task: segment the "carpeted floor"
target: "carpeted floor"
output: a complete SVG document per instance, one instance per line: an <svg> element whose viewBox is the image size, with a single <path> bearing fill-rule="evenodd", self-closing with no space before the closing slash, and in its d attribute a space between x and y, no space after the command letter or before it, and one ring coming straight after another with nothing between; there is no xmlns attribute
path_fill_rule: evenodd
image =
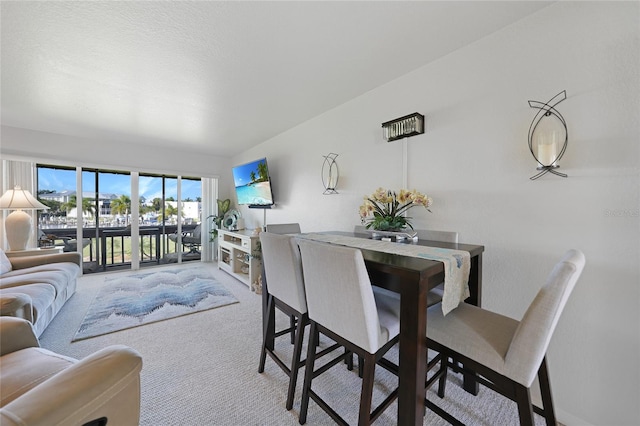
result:
<svg viewBox="0 0 640 426"><path fill-rule="evenodd" d="M241 302L223 308L204 311L71 343L88 307L105 280L105 274L85 275L78 282L78 290L41 336L41 346L78 359L111 344L125 344L138 350L143 356L141 416L141 426L174 425L297 425L303 374L300 374L294 406L291 411L284 410L288 377L268 358L264 374L257 373L261 338L261 299L246 286L218 269L215 264L199 264L192 267L204 267ZM460 389L461 378L453 373L447 388L447 397L442 401L431 391L428 398L451 412L468 425L518 425L516 405L483 387L476 398ZM357 407L361 383L356 374L338 366L316 380L321 392L352 425L357 421ZM377 369L374 398L380 401L398 380L383 369ZM315 403L310 402L307 425L332 425L332 421ZM394 425L397 413L395 402L374 424L379 425ZM423 425L447 425L444 421L428 410ZM287 337L278 340L277 348L287 355L291 352ZM278 316L279 324L286 324L287 317ZM186 266L174 265L159 268L182 268ZM107 274L114 277L128 272ZM543 424L540 418L536 418L537 425Z"/></svg>

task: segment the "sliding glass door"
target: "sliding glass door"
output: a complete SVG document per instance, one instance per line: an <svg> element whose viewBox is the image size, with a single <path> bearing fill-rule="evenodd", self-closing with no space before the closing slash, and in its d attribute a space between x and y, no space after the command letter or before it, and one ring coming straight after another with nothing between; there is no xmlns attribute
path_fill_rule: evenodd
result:
<svg viewBox="0 0 640 426"><path fill-rule="evenodd" d="M38 165L38 198L51 209L39 216L39 234L43 237L38 243L61 246L66 251L82 251L85 272L96 272L124 268L139 267L201 259L202 185L200 178L145 174L132 176L130 172L84 168L80 169L43 165ZM77 173L81 173L81 192L76 191ZM80 233L82 238L76 238Z"/></svg>

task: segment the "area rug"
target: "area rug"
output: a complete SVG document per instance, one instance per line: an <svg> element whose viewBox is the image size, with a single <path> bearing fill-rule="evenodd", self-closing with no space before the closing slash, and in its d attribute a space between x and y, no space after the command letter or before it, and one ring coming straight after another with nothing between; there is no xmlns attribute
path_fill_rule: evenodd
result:
<svg viewBox="0 0 640 426"><path fill-rule="evenodd" d="M103 286L98 292L72 341L76 341L193 313L239 302L224 286L217 281L204 268L190 267L179 269L173 269L156 272L140 273L118 277L107 277Z"/></svg>

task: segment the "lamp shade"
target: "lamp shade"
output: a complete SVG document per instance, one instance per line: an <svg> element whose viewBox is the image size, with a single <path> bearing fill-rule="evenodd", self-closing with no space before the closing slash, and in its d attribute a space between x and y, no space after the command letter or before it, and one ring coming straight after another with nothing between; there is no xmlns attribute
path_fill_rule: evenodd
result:
<svg viewBox="0 0 640 426"><path fill-rule="evenodd" d="M33 210L48 209L48 207L40 202L28 191L16 186L15 188L6 192L0 199L0 210L16 210L8 215L5 221L5 231L7 240L12 251L25 250L32 230L32 223L31 216L22 210Z"/></svg>
<svg viewBox="0 0 640 426"><path fill-rule="evenodd" d="M28 191L23 189L19 185L14 188L7 191L0 199L0 209L5 210L33 210L48 209L48 207L40 202Z"/></svg>

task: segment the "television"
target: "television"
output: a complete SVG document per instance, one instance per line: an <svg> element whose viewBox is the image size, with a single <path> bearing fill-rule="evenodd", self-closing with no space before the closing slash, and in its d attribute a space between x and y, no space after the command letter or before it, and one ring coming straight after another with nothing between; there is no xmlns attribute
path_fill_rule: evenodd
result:
<svg viewBox="0 0 640 426"><path fill-rule="evenodd" d="M238 205L247 205L251 208L268 208L274 204L271 183L266 158L262 158L245 164L233 167L232 170Z"/></svg>

